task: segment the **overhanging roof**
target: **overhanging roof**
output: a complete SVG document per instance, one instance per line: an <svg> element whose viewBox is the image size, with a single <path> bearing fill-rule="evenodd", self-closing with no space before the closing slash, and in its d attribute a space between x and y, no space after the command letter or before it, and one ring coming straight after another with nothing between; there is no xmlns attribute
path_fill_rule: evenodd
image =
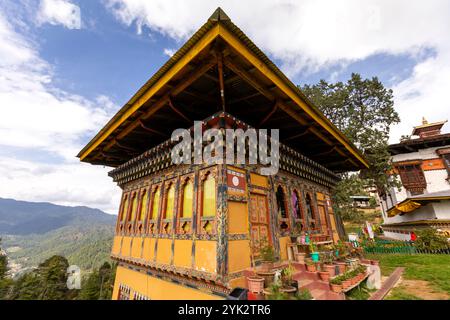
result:
<svg viewBox="0 0 450 320"><path fill-rule="evenodd" d="M219 7L209 19L130 100L80 152L77 156L85 162L116 167L170 137L173 129L191 126L193 120L201 119L221 109L232 113L256 128L279 128L281 141L309 157L333 171L357 170L368 166L367 162L356 148L303 94L234 23L233 23Z"/></svg>

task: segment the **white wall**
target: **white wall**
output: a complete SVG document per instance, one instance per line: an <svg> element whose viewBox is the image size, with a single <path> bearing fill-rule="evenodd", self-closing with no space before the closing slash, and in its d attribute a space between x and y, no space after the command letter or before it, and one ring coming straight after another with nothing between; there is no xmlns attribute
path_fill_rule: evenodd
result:
<svg viewBox="0 0 450 320"><path fill-rule="evenodd" d="M441 202L433 203L434 212L437 219L441 219L450 220L450 201L443 201Z"/></svg>

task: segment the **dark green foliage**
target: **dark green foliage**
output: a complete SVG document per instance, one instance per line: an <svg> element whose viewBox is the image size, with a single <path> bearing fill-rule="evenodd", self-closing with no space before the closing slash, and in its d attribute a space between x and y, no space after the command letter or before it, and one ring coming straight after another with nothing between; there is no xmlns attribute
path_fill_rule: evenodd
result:
<svg viewBox="0 0 450 320"><path fill-rule="evenodd" d="M69 299L75 295L72 291L67 288L67 270L69 264L66 258L59 256L53 256L42 263L34 270L21 276L14 282L11 294L9 298L15 300L62 300Z"/></svg>
<svg viewBox="0 0 450 320"><path fill-rule="evenodd" d="M82 288L79 295L79 299L84 300L110 300L112 296L112 291L115 277L116 265L111 266L108 262L105 262L99 269L94 271L87 277L83 280L82 284Z"/></svg>
<svg viewBox="0 0 450 320"><path fill-rule="evenodd" d="M435 250L444 249L450 247L449 243L446 236L439 234L434 228L428 228L417 232L417 240L415 241L415 245L418 249L425 250Z"/></svg>
<svg viewBox="0 0 450 320"><path fill-rule="evenodd" d="M362 216L362 212L357 208L353 206L353 201L350 197L354 195L367 195L364 189L364 181L356 175L349 175L339 183L337 185L334 189L333 194L333 208L336 214L339 214L344 220L351 221L359 221Z"/></svg>
<svg viewBox="0 0 450 320"><path fill-rule="evenodd" d="M393 171L388 146L388 142L391 125L398 123L400 119L394 108L393 94L391 90L386 89L380 81L375 77L371 79L362 79L359 74L352 74L350 79L346 82L329 83L324 80L315 85L306 85L301 88L307 97L314 102L339 130L343 132L351 142L357 146L364 154L370 165L370 169L362 171L359 176L343 175L341 184L336 187L335 203L340 209L342 216L350 219L356 215L349 204L347 197L355 194L361 186L368 186L375 185L379 193L384 193L388 188L401 186L395 175L390 177L385 173ZM362 180L358 184L357 179Z"/></svg>

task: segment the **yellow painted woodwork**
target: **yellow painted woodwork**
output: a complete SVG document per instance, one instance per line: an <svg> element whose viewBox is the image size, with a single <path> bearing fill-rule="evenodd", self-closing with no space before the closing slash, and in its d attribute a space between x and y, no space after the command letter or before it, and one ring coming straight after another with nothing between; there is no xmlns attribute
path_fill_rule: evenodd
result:
<svg viewBox="0 0 450 320"><path fill-rule="evenodd" d="M115 236L113 241L112 254L116 254L114 255L120 254L121 245L122 237L120 236Z"/></svg>
<svg viewBox="0 0 450 320"><path fill-rule="evenodd" d="M254 185L266 188L268 187L268 181L267 177L252 173L251 173L250 177L250 181L252 185Z"/></svg>
<svg viewBox="0 0 450 320"><path fill-rule="evenodd" d="M230 201L228 203L228 234L241 234L248 233L248 210L247 203Z"/></svg>
<svg viewBox="0 0 450 320"><path fill-rule="evenodd" d="M175 240L174 251L174 265L180 267L191 268L192 266L192 245L193 241L191 240Z"/></svg>
<svg viewBox="0 0 450 320"><path fill-rule="evenodd" d="M127 214L128 206L128 196L126 196L123 203L121 215L121 221L124 222L126 218Z"/></svg>
<svg viewBox="0 0 450 320"><path fill-rule="evenodd" d="M182 218L188 218L192 217L193 207L193 200L194 194L193 183L190 181L184 185L183 196Z"/></svg>
<svg viewBox="0 0 450 320"><path fill-rule="evenodd" d="M121 250L121 255L123 256L127 256L129 257L131 253L131 237L123 237L122 245Z"/></svg>
<svg viewBox="0 0 450 320"><path fill-rule="evenodd" d="M168 264L170 264L172 255L172 248L171 250L172 243L172 239L158 239L157 247L157 251L156 253L157 257L156 261L159 263Z"/></svg>
<svg viewBox="0 0 450 320"><path fill-rule="evenodd" d="M143 273L120 266L118 266L117 269L113 293L113 298L115 301L118 297L120 283L125 284L131 288L130 297L133 297L135 292L137 292L153 300L167 300L171 299L176 300L207 300L224 299L221 297L211 293L177 284L150 276Z"/></svg>
<svg viewBox="0 0 450 320"><path fill-rule="evenodd" d="M174 184L171 184L167 193L167 200L165 214L164 218L167 219L172 219L173 217L174 208L175 200L175 188Z"/></svg>
<svg viewBox="0 0 450 320"><path fill-rule="evenodd" d="M242 271L251 266L251 258L250 260L251 255L250 242L249 240L236 240L228 242L228 270L230 273Z"/></svg>
<svg viewBox="0 0 450 320"><path fill-rule="evenodd" d="M134 237L132 243L132 251L131 253L133 258L136 258L140 259L142 250L143 238L139 237Z"/></svg>
<svg viewBox="0 0 450 320"><path fill-rule="evenodd" d="M324 201L325 199L325 197L323 193L317 192L316 194L318 202L319 201Z"/></svg>
<svg viewBox="0 0 450 320"><path fill-rule="evenodd" d="M288 237L281 237L279 238L280 250L280 254L281 260L286 260L288 259L287 248L287 244L290 243L290 238Z"/></svg>
<svg viewBox="0 0 450 320"><path fill-rule="evenodd" d="M159 209L160 195L160 188L158 188L155 192L153 196L152 210L152 214L151 218L152 220L156 220L158 216Z"/></svg>
<svg viewBox="0 0 450 320"><path fill-rule="evenodd" d="M148 194L149 192L150 191L146 190L142 198L141 205L140 213L139 217L139 221L143 221L147 213L148 207Z"/></svg>
<svg viewBox="0 0 450 320"><path fill-rule="evenodd" d="M205 217L214 217L216 214L216 184L214 176L208 175L207 179L203 182L203 199L202 216Z"/></svg>
<svg viewBox="0 0 450 320"><path fill-rule="evenodd" d="M154 251L156 239L154 238L146 238L144 239L143 248L143 253L142 258L146 261L153 261L155 256Z"/></svg>
<svg viewBox="0 0 450 320"><path fill-rule="evenodd" d="M196 240L195 259L195 269L201 271L213 273L216 273L216 251L217 241L204 241Z"/></svg>
<svg viewBox="0 0 450 320"><path fill-rule="evenodd" d="M134 221L136 216L137 207L138 203L138 195L136 194L133 199L131 209L130 208L131 212L130 221Z"/></svg>

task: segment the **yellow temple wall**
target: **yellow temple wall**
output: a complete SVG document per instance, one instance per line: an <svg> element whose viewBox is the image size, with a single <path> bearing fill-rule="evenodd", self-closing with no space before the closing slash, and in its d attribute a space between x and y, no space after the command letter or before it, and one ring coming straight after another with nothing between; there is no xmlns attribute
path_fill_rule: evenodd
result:
<svg viewBox="0 0 450 320"><path fill-rule="evenodd" d="M113 300L117 300L119 293L119 286L122 284L130 288L130 299L133 299L135 293L138 293L152 300L211 300L223 299L223 297L199 289L191 288L154 277L141 272L124 267L118 265L117 270L113 293Z"/></svg>

